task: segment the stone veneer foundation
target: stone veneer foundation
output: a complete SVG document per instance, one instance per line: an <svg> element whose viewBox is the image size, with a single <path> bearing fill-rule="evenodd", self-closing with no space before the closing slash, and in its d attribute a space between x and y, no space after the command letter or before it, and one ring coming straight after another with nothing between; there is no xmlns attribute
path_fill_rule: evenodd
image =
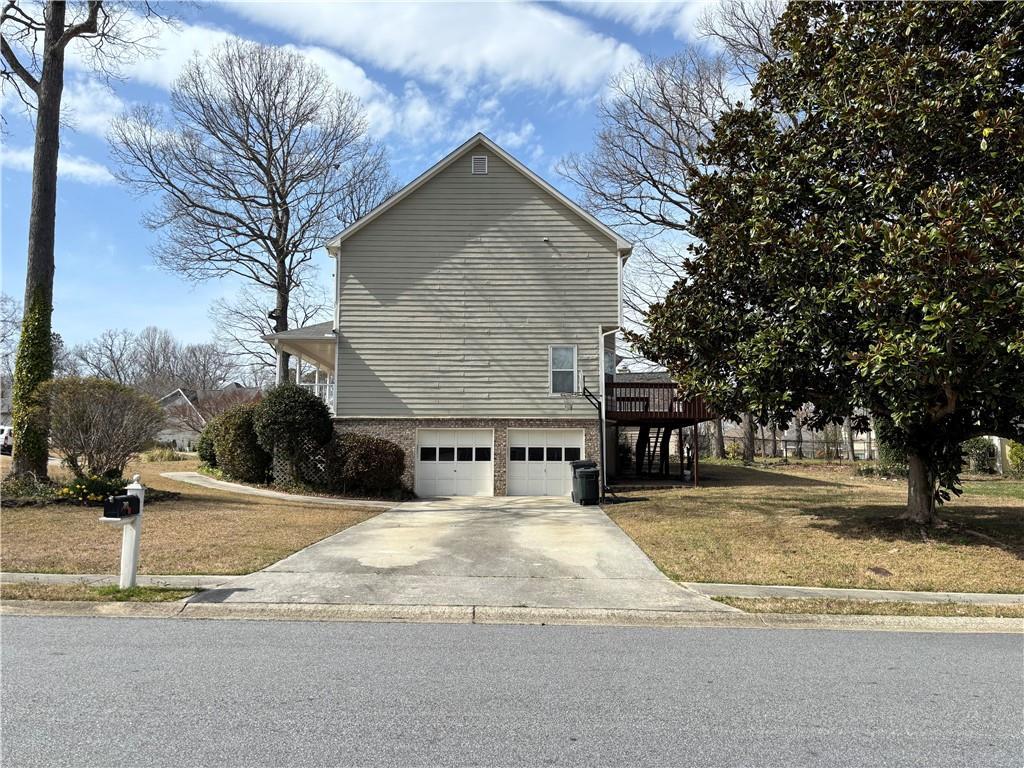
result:
<svg viewBox="0 0 1024 768"><path fill-rule="evenodd" d="M507 495L507 462L508 452L507 429L584 429L584 457L599 462L599 443L597 419L563 418L383 418L344 418L334 420L335 429L340 433L348 432L364 434L387 439L399 445L405 453L405 473L402 478L409 488L414 488L416 457L416 441L417 429L494 429L493 467L494 471L494 492L497 497Z"/></svg>

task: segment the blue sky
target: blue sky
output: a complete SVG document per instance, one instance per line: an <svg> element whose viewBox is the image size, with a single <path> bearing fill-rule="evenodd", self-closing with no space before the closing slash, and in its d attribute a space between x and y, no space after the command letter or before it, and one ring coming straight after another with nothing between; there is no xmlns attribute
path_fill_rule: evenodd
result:
<svg viewBox="0 0 1024 768"><path fill-rule="evenodd" d="M153 201L135 197L112 179L105 132L111 118L131 103L165 102L174 77L187 60L230 36L295 47L325 68L336 83L358 96L366 107L372 134L388 146L397 178L408 181L474 133L481 130L550 181L571 194L553 170L564 153L589 149L596 124L593 109L611 75L644 57L671 54L689 42L702 4L673 2L522 4L486 3L459 4L281 3L266 2L181 6L182 26L160 34L157 56L125 66L122 79L107 86L70 56L65 93L65 114L70 124L62 133L62 164L58 196L54 328L72 345L111 327L139 330L149 324L171 329L182 341L208 341L213 329L207 313L211 301L236 289L234 282L215 281L194 285L155 267L149 249L158 236L141 225L141 216ZM23 292L30 185L32 131L7 93L2 103L7 123L2 160L2 291L20 300ZM323 281L330 277L330 262L324 252L318 256Z"/></svg>

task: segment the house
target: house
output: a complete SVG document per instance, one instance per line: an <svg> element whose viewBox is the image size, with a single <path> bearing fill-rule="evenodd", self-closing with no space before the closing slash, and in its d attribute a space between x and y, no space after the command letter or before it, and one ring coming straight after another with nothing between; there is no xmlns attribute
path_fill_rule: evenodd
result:
<svg viewBox="0 0 1024 768"><path fill-rule="evenodd" d="M199 436L209 419L236 405L258 401L263 394L259 388L245 387L236 382L219 389L209 389L201 390L185 388L179 388L160 398L158 402L166 416L165 426L157 435L156 440L161 443L168 444L180 450L192 451Z"/></svg>
<svg viewBox="0 0 1024 768"><path fill-rule="evenodd" d="M621 324L621 272L632 246L482 134L475 135L377 208L326 243L335 264L336 306L333 321L265 336L275 348L317 368L312 388L330 405L338 432L358 432L387 438L404 448L407 481L419 496L476 495L564 495L570 493L570 460L604 458L603 442L615 446L611 411L616 334Z"/></svg>

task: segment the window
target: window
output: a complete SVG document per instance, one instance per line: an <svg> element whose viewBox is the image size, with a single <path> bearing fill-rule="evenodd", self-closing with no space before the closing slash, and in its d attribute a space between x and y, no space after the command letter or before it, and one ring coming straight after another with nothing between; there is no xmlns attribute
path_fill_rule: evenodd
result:
<svg viewBox="0 0 1024 768"><path fill-rule="evenodd" d="M473 459L473 447L457 447L457 460L461 462L472 461Z"/></svg>
<svg viewBox="0 0 1024 768"><path fill-rule="evenodd" d="M526 461L526 447L510 447L510 461Z"/></svg>
<svg viewBox="0 0 1024 768"><path fill-rule="evenodd" d="M562 447L548 447L546 450L546 460L554 462L555 461L562 461Z"/></svg>
<svg viewBox="0 0 1024 768"><path fill-rule="evenodd" d="M578 461L581 457L581 450L577 447L566 447L564 450L564 457L565 461Z"/></svg>
<svg viewBox="0 0 1024 768"><path fill-rule="evenodd" d="M487 462L491 461L491 447L477 447L475 450L475 460Z"/></svg>
<svg viewBox="0 0 1024 768"><path fill-rule="evenodd" d="M472 175L486 175L488 172L488 159L486 155L482 156L473 156L471 162L471 171Z"/></svg>
<svg viewBox="0 0 1024 768"><path fill-rule="evenodd" d="M438 457L439 461L446 461L450 462L455 460L455 447L440 447L438 450Z"/></svg>
<svg viewBox="0 0 1024 768"><path fill-rule="evenodd" d="M544 448L540 447L528 447L528 461L544 461Z"/></svg>
<svg viewBox="0 0 1024 768"><path fill-rule="evenodd" d="M420 461L436 461L436 457L437 451L436 447L420 447Z"/></svg>
<svg viewBox="0 0 1024 768"><path fill-rule="evenodd" d="M575 392L577 379L576 366L576 345L554 345L549 348L549 364L551 393L555 394Z"/></svg>

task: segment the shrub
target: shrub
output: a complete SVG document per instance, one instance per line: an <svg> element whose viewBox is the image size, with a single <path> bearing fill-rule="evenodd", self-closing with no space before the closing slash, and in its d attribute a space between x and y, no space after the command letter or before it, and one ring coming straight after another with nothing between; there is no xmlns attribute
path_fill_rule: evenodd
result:
<svg viewBox="0 0 1024 768"><path fill-rule="evenodd" d="M326 446L334 434L329 408L321 399L304 388L294 384L282 384L268 392L256 407L254 425L259 444L268 452L272 452L277 460L283 460L290 466L293 480L300 479L300 460L308 451L311 442L314 446Z"/></svg>
<svg viewBox="0 0 1024 768"><path fill-rule="evenodd" d="M129 481L119 477L115 478L109 477L86 476L77 478L57 487L55 496L58 500L79 502L84 505L100 505L107 496L122 494Z"/></svg>
<svg viewBox="0 0 1024 768"><path fill-rule="evenodd" d="M143 458L148 462L170 462L181 461L185 459L183 455L179 453L171 447L162 446L148 450L143 454Z"/></svg>
<svg viewBox="0 0 1024 768"><path fill-rule="evenodd" d="M907 458L904 450L879 436L877 447L878 460L876 469L879 475L887 477L904 477L908 474Z"/></svg>
<svg viewBox="0 0 1024 768"><path fill-rule="evenodd" d="M737 442L730 442L726 447L726 457L731 460L741 460L743 457L743 445Z"/></svg>
<svg viewBox="0 0 1024 768"><path fill-rule="evenodd" d="M47 481L39 481L35 475L30 474L20 478L12 475L3 478L0 482L0 497L4 506L19 506L29 503L46 503L53 500L59 487Z"/></svg>
<svg viewBox="0 0 1024 768"><path fill-rule="evenodd" d="M976 437L961 443L961 449L964 460L972 471L980 473L992 473L995 469L994 447L991 441L984 437Z"/></svg>
<svg viewBox="0 0 1024 768"><path fill-rule="evenodd" d="M1008 447L1007 456L1009 465L1008 469L1011 474L1015 476L1024 478L1024 444L1010 441Z"/></svg>
<svg viewBox="0 0 1024 768"><path fill-rule="evenodd" d="M89 476L120 478L127 463L150 443L164 423L164 414L153 398L111 381L94 378L67 377L50 381L40 387L40 398L48 405L50 414L50 438L52 448L63 456L65 465L80 479Z"/></svg>
<svg viewBox="0 0 1024 768"><path fill-rule="evenodd" d="M207 422L196 443L196 451L201 461L210 467L217 467L217 462L215 443L215 437L218 426L218 418L212 418Z"/></svg>
<svg viewBox="0 0 1024 768"><path fill-rule="evenodd" d="M405 469L404 453L399 446L388 440L355 433L344 433L337 437L337 454L340 459L332 481L335 491L380 496L392 494L400 490L402 486L401 479Z"/></svg>
<svg viewBox="0 0 1024 768"><path fill-rule="evenodd" d="M254 427L256 405L243 404L233 407L218 417L218 425L214 435L214 448L217 465L227 476L243 482L259 483L266 481L270 464L270 454L260 446Z"/></svg>

